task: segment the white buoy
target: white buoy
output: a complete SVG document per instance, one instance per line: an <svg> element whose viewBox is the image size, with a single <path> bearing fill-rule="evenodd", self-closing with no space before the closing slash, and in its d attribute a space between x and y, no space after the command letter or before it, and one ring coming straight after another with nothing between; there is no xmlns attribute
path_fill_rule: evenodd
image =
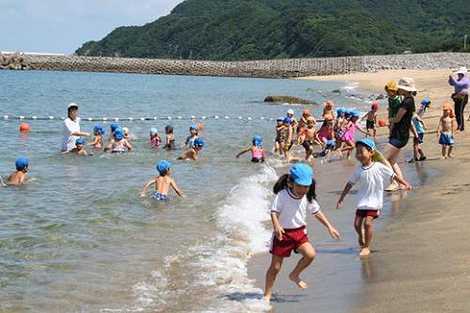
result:
<svg viewBox="0 0 470 313"><path fill-rule="evenodd" d="M216 119L219 119L219 116L215 115L214 118L214 119L218 120Z"/></svg>
<svg viewBox="0 0 470 313"><path fill-rule="evenodd" d="M191 119L194 120L196 119L196 116L191 116Z"/></svg>
<svg viewBox="0 0 470 313"><path fill-rule="evenodd" d="M260 120L265 120L265 117L262 116L261 118L260 116Z"/></svg>
<svg viewBox="0 0 470 313"><path fill-rule="evenodd" d="M167 117L168 120L172 120L172 117L170 116Z"/></svg>
<svg viewBox="0 0 470 313"><path fill-rule="evenodd" d="M103 116L102 121L107 121L109 119L105 117L104 118Z"/></svg>
<svg viewBox="0 0 470 313"><path fill-rule="evenodd" d="M88 121L93 121L93 119L92 118L88 118Z"/></svg>
<svg viewBox="0 0 470 313"><path fill-rule="evenodd" d="M155 121L159 119L157 117L153 117L153 118Z"/></svg>
<svg viewBox="0 0 470 313"><path fill-rule="evenodd" d="M145 121L145 118L143 117L140 118L141 121Z"/></svg>
<svg viewBox="0 0 470 313"><path fill-rule="evenodd" d="M23 116L19 116L19 119L22 120L26 117Z"/></svg>
<svg viewBox="0 0 470 313"><path fill-rule="evenodd" d="M228 116L223 117L226 119L230 119L230 117Z"/></svg>
<svg viewBox="0 0 470 313"><path fill-rule="evenodd" d="M128 118L129 121L133 121L133 118L131 117Z"/></svg>
<svg viewBox="0 0 470 313"><path fill-rule="evenodd" d="M37 116L32 116L32 119L35 120L37 119Z"/></svg>
<svg viewBox="0 0 470 313"><path fill-rule="evenodd" d="M4 118L6 120L8 120L9 116L8 115L4 115L3 119Z"/></svg>
<svg viewBox="0 0 470 313"><path fill-rule="evenodd" d="M180 120L182 119L182 116L177 116L177 119Z"/></svg>
<svg viewBox="0 0 470 313"><path fill-rule="evenodd" d="M49 116L49 119L52 120L55 118L53 116Z"/></svg>
<svg viewBox="0 0 470 313"><path fill-rule="evenodd" d="M206 120L206 116L202 116L201 118L202 120Z"/></svg>
<svg viewBox="0 0 470 313"><path fill-rule="evenodd" d="M252 119L252 117L249 117L246 119L251 121Z"/></svg>
<svg viewBox="0 0 470 313"><path fill-rule="evenodd" d="M119 120L119 118L117 117L113 119L115 120L113 121L118 122Z"/></svg>

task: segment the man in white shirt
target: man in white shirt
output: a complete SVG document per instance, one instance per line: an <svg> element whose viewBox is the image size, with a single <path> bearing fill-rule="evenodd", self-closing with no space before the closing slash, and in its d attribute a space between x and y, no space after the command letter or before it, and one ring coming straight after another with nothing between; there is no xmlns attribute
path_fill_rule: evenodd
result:
<svg viewBox="0 0 470 313"><path fill-rule="evenodd" d="M78 116L78 105L74 103L70 103L68 107L68 117L64 121L64 127L63 134L64 134L62 146L62 152L67 152L75 148L75 144L76 140L82 136L88 137L90 134L86 132L81 132L80 127L80 119Z"/></svg>

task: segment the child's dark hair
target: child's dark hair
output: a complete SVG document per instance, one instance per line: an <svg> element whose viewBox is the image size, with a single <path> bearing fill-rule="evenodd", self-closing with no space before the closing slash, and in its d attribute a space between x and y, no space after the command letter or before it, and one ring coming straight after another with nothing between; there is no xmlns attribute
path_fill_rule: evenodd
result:
<svg viewBox="0 0 470 313"><path fill-rule="evenodd" d="M167 125L165 128L165 132L166 134L173 133L173 127L171 125Z"/></svg>
<svg viewBox="0 0 470 313"><path fill-rule="evenodd" d="M288 188L288 183L294 183L291 179L289 174L283 174L278 180L275 184L273 188L274 195L275 194L277 194L284 189ZM312 183L309 188L309 189L306 194L308 202L310 202L310 203L314 200L316 200L316 183L314 179L312 179Z"/></svg>
<svg viewBox="0 0 470 313"><path fill-rule="evenodd" d="M169 170L170 169L165 169L167 170L164 170L160 172L159 171L159 176L162 177L166 176L168 174Z"/></svg>

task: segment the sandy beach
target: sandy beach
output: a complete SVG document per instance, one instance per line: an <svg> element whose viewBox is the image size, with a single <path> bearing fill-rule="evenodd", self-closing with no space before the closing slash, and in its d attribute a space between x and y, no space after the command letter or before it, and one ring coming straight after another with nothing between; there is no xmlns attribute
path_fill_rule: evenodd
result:
<svg viewBox="0 0 470 313"><path fill-rule="evenodd" d="M470 177L461 174L470 172L470 135L461 133L456 135L455 159L441 161L440 150L435 133L431 132L425 136L424 148L430 161L411 164L403 162L411 157L411 141L402 154L401 165L407 177L414 185L414 191L407 193L390 193L386 195L388 206L383 217L378 221L373 246L373 253L367 261L359 259L352 225L354 197L348 197L344 210L349 210L350 221L333 208L339 192L348 176L348 171L335 171L334 163L316 167L320 181L319 196L324 212L338 225L342 225L343 241L336 243L329 240L317 223L311 221L309 227L312 241L318 252L316 263L304 273L304 278L311 284L311 288L305 291L298 290L287 279L288 270L293 267L298 257L288 259L276 284L276 297L273 302L273 312L365 312L369 313L386 312L470 312L468 293L470 286L470 247L468 243L470 215L467 202L470 189ZM403 77L414 77L419 91L418 99L429 95L434 104L426 122L431 130L435 129L442 102L450 100L451 89L447 82L449 70L418 71L404 70L322 77L309 77L305 79L358 82L360 89L381 94L386 81ZM257 286L263 287L265 271L269 261L269 255L253 257L250 273L257 281ZM352 170L358 163L354 161L346 162L346 169L349 165Z"/></svg>

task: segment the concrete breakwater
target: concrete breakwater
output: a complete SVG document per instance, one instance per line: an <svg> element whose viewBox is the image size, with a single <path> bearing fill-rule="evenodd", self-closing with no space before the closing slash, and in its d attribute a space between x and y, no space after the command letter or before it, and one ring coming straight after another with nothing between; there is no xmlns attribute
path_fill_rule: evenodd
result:
<svg viewBox="0 0 470 313"><path fill-rule="evenodd" d="M425 54L410 54L394 55L341 57L267 60L251 61L235 61L231 62L217 61L182 60L151 59L71 56L51 55L23 55L23 63L28 68L36 70L76 71L105 72L117 72L134 73L215 76L246 77L275 78L290 78L306 76L341 74L356 72L373 72L386 69L421 69L456 68L470 65L470 53L429 53Z"/></svg>

